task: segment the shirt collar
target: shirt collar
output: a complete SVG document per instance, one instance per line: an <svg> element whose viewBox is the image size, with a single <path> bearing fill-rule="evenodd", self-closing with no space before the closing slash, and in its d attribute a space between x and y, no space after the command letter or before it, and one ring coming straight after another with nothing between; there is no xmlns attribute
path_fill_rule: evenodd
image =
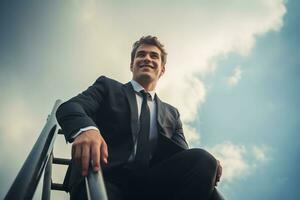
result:
<svg viewBox="0 0 300 200"><path fill-rule="evenodd" d="M140 85L137 81L133 80L130 81L132 85L134 90L136 90L134 91L138 93L143 90L144 90L146 91L143 87L143 86ZM149 93L151 97L151 100L154 100L155 94L155 90L151 91L147 91Z"/></svg>

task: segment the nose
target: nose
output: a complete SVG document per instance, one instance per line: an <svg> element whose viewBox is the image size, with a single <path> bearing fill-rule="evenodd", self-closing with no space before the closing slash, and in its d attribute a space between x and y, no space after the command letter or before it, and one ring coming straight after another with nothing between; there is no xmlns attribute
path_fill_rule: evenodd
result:
<svg viewBox="0 0 300 200"><path fill-rule="evenodd" d="M146 54L144 58L144 60L151 61L151 57L150 54Z"/></svg>

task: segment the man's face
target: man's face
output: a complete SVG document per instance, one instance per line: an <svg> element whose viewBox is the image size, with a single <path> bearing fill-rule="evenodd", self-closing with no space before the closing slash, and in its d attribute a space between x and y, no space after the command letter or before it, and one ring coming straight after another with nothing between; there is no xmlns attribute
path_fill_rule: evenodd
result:
<svg viewBox="0 0 300 200"><path fill-rule="evenodd" d="M137 50L132 64L131 65L131 70L133 74L133 79L139 82L139 81L151 83L153 82L157 82L157 81L164 72L166 67L162 66L161 53L160 49L154 45L142 44L143 45L139 46Z"/></svg>

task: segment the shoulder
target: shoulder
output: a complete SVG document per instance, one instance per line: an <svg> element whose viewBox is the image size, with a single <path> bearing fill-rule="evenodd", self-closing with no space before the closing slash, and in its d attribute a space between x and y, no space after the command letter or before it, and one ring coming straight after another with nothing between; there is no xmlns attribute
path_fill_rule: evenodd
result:
<svg viewBox="0 0 300 200"><path fill-rule="evenodd" d="M120 82L105 76L101 76L99 77L98 77L94 84L103 84L109 87L119 87L123 85L123 83L120 83Z"/></svg>

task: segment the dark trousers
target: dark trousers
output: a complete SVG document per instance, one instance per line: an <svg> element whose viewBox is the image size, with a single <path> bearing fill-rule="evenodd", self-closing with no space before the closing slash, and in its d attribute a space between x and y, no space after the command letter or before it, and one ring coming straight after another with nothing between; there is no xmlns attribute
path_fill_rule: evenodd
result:
<svg viewBox="0 0 300 200"><path fill-rule="evenodd" d="M154 164L147 169L136 171L138 170L133 171L125 168L118 169L104 175L107 192L109 200L132 200L137 199L141 200L145 199L182 200L186 199L191 200L195 199L200 200L208 200L213 196L214 184L216 175L217 163L214 157L203 149L189 149L176 154L169 158L158 163ZM86 194L84 181L71 190L71 199L86 199Z"/></svg>

